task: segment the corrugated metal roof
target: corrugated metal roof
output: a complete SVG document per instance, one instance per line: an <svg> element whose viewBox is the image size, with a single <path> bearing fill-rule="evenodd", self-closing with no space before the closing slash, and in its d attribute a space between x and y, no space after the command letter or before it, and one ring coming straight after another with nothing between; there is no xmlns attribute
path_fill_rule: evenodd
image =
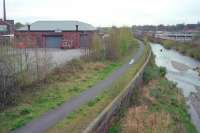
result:
<svg viewBox="0 0 200 133"><path fill-rule="evenodd" d="M76 31L76 25L80 26L79 27L79 31L93 31L97 29L91 25L83 22L75 21L38 21L36 22L32 24L31 23L30 30L33 31ZM17 30L18 31L28 31L28 26L24 26L26 27L23 27Z"/></svg>

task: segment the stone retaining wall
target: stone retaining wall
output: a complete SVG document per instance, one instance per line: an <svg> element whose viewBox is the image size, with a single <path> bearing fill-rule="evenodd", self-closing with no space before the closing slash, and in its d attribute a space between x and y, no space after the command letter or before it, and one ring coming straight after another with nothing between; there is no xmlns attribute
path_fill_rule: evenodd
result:
<svg viewBox="0 0 200 133"><path fill-rule="evenodd" d="M128 107L130 105L132 96L133 96L134 88L135 88L142 82L144 70L149 62L151 57L152 51L151 53L151 49L149 53L149 54L144 64L131 81L124 89L112 102L112 103L107 106L100 114L86 129L83 133L105 133L107 132L110 125L110 122L113 117L119 115L121 109Z"/></svg>

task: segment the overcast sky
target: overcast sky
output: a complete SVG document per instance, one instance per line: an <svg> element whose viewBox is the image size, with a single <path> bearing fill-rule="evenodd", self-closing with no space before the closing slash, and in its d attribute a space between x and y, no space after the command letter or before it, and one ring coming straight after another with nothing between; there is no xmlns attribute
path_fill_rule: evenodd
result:
<svg viewBox="0 0 200 133"><path fill-rule="evenodd" d="M200 0L6 0L7 8L7 18L12 19L25 23L27 22L31 23L37 20L77 20L87 22L96 26L113 26L111 25L120 26L124 26L150 24L165 24L188 23L197 23L200 19ZM1 1L0 13L2 14L2 3Z"/></svg>

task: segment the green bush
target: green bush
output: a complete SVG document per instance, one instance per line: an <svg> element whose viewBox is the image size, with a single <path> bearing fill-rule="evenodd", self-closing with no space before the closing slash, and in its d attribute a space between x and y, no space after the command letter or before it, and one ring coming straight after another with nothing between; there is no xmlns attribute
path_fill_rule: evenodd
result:
<svg viewBox="0 0 200 133"><path fill-rule="evenodd" d="M108 133L121 133L121 129L120 126L116 125L118 126L114 126L109 129Z"/></svg>
<svg viewBox="0 0 200 133"><path fill-rule="evenodd" d="M150 95L158 99L159 98L161 97L162 93L160 88L155 89L151 90Z"/></svg>
<svg viewBox="0 0 200 133"><path fill-rule="evenodd" d="M164 77L166 74L166 68L164 67L159 67L159 72L161 77Z"/></svg>
<svg viewBox="0 0 200 133"><path fill-rule="evenodd" d="M157 79L161 77L164 77L166 74L166 68L162 67L158 67L154 65L150 65L152 66L148 66L145 70L143 76L144 82L147 83L151 80L153 79Z"/></svg>

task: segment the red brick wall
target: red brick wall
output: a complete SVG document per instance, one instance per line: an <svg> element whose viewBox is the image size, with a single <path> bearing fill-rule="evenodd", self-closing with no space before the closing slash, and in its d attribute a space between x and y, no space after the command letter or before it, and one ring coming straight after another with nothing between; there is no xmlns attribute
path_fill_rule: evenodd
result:
<svg viewBox="0 0 200 133"><path fill-rule="evenodd" d="M16 45L24 45L26 47L33 47L37 46L41 47L45 47L45 36L58 35L59 35L63 36L63 40L66 41L66 40L68 41L72 41L73 47L74 48L80 48L80 32L64 32L60 33L50 32L15 32L15 37Z"/></svg>
<svg viewBox="0 0 200 133"><path fill-rule="evenodd" d="M63 38L65 41L69 41L67 40L72 41L73 47L74 48L80 48L80 33L78 32L64 32L63 34Z"/></svg>

